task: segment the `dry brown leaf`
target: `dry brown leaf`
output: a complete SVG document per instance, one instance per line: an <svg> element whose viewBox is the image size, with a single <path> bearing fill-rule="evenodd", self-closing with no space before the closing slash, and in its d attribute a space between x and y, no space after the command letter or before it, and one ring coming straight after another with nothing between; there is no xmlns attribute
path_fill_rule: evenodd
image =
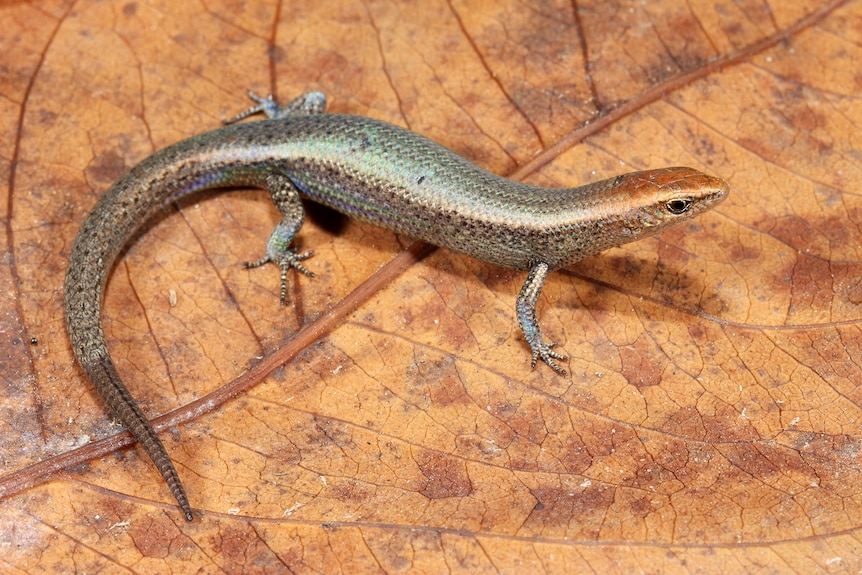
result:
<svg viewBox="0 0 862 575"><path fill-rule="evenodd" d="M756 573L860 571L862 342L860 110L862 5L858 2L381 2L208 3L47 1L0 3L0 173L6 183L0 326L0 458L0 565L3 572L289 573L444 572ZM138 448L114 449L116 427L72 360L62 318L62 281L70 244L93 202L129 167L171 142L212 128L247 105L244 88L276 89L282 101L313 88L327 93L331 110L377 117L423 133L498 173L526 173L530 182L569 186L635 169L687 164L729 180L730 200L688 225L582 263L573 273L554 273L539 305L545 331L572 355L567 379L542 366L532 371L514 316L514 300L524 276L439 249L417 263L406 239L317 210L300 235L318 278L293 281L290 307L278 308L278 272L243 269L241 262L256 258L278 216L264 192L238 191L195 197L152 224L117 265L107 292L105 329L120 372L149 415L171 411L164 437L200 518L186 524L153 466ZM264 379L259 373L298 353Z"/></svg>

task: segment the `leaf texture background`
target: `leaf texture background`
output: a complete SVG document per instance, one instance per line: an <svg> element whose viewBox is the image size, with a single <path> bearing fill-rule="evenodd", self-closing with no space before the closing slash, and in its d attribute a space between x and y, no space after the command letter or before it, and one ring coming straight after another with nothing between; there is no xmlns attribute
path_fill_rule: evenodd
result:
<svg viewBox="0 0 862 575"><path fill-rule="evenodd" d="M4 184L0 320L0 565L4 572L294 573L503 572L702 573L859 572L862 517L862 338L862 162L860 158L862 2L486 1L275 2L45 1L0 3L0 175ZM281 102L314 88L327 94L332 112L368 115L410 128L446 145L488 169L544 185L571 186L633 170L685 164L729 180L732 195L717 209L654 238L607 252L550 278L538 307L545 331L571 355L568 379L541 365L533 371L514 316L514 301L525 276L442 250L421 253L406 239L313 207L300 236L318 278L292 277L289 307L278 307L278 272L246 269L240 263L258 258L278 215L264 191L242 190L198 195L167 210L131 244L111 276L105 304L105 331L121 375L149 415L168 413L162 434L199 516L186 524L150 461L119 432L71 357L62 314L62 285L69 248L81 223L99 196L130 167L165 145L212 128L248 105L244 89L276 92Z"/></svg>

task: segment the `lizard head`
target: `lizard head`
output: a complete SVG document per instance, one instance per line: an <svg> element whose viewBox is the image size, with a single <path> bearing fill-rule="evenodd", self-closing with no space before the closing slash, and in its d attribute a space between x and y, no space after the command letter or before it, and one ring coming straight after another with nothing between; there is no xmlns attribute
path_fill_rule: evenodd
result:
<svg viewBox="0 0 862 575"><path fill-rule="evenodd" d="M564 267L607 249L660 233L667 228L688 220L714 207L728 195L728 186L725 181L686 167L674 167L630 173L585 186L578 190L588 213L586 226L581 226L575 235L555 234L554 241L558 243L553 249L543 248L543 254L554 253L563 256L556 260L551 260L551 265ZM584 228L590 229L591 233L583 234Z"/></svg>
<svg viewBox="0 0 862 575"><path fill-rule="evenodd" d="M618 178L617 198L621 203L617 206L623 208L618 211L623 223L621 230L631 241L656 234L668 227L692 218L712 208L725 199L729 191L728 184L723 180L686 167L673 167L626 174Z"/></svg>

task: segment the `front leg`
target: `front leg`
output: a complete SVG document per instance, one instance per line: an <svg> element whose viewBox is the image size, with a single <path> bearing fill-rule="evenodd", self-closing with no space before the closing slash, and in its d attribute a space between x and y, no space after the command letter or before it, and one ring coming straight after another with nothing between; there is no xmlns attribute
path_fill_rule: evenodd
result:
<svg viewBox="0 0 862 575"><path fill-rule="evenodd" d="M536 304L550 268L548 264L541 262L536 264L531 268L528 277L519 294L516 305L516 313L521 329L531 348L532 352L531 368L535 367L536 362L540 358L561 375L566 376L567 372L558 366L554 360L568 360L567 356L557 353L551 349L554 343L544 341L536 313Z"/></svg>
<svg viewBox="0 0 862 575"><path fill-rule="evenodd" d="M321 114L325 112L326 98L323 93L315 91L304 93L282 107L276 102L271 94L264 98L249 90L248 95L257 104L222 122L224 125L232 124L258 113L264 113L269 119L282 119L294 115L302 115Z"/></svg>
<svg viewBox="0 0 862 575"><path fill-rule="evenodd" d="M257 261L245 263L248 268L257 267L269 262L275 263L281 270L281 281L280 300L282 305L286 303L287 287L287 272L291 267L310 277L314 277L313 273L299 263L312 255L311 251L299 253L290 247L304 221L305 214L298 190L289 177L281 174L271 174L266 179L266 186L275 205L284 216L272 233L267 244L265 255Z"/></svg>

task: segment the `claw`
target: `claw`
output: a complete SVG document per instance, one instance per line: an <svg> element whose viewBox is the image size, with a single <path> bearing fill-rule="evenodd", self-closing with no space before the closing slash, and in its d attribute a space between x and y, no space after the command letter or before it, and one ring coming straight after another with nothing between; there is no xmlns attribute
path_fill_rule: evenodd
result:
<svg viewBox="0 0 862 575"><path fill-rule="evenodd" d="M568 375L567 371L557 365L554 359L562 361L568 360L568 356L558 353L551 349L556 344L553 342L546 343L542 341L533 342L532 349L532 354L531 369L534 369L539 357L551 368L558 373L564 376Z"/></svg>
<svg viewBox="0 0 862 575"><path fill-rule="evenodd" d="M313 251L309 250L302 253L298 253L288 250L275 256L268 254L257 260L252 262L244 262L246 268L255 268L271 262L279 266L281 272L280 281L281 279L280 300L281 305L285 305L287 300L287 273L289 269L293 268L309 277L315 277L314 273L303 266L300 261L307 259L313 255Z"/></svg>
<svg viewBox="0 0 862 575"><path fill-rule="evenodd" d="M271 118L278 114L280 107L271 94L266 97L261 97L250 90L247 91L249 97L257 104L243 111L231 118L221 121L225 125L233 124L250 116L263 112L266 116Z"/></svg>
<svg viewBox="0 0 862 575"><path fill-rule="evenodd" d="M233 124L255 114L264 113L269 119L278 119L293 115L299 115L320 114L324 113L326 105L326 98L321 92L308 92L299 96L285 106L280 106L271 93L267 97L262 97L248 89L248 96L254 101L255 105L222 122L225 125Z"/></svg>

